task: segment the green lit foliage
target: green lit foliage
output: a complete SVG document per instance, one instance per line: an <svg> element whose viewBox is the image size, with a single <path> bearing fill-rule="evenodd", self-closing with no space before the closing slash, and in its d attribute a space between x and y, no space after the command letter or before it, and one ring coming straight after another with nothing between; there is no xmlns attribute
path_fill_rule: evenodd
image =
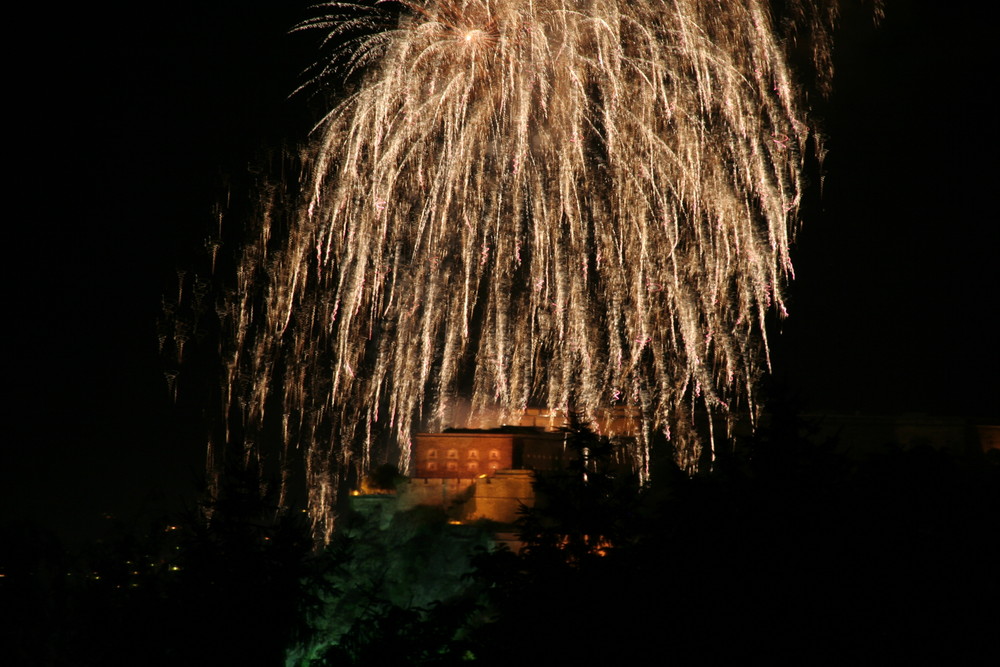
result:
<svg viewBox="0 0 1000 667"><path fill-rule="evenodd" d="M473 554L490 546L490 529L487 524L449 525L442 510L424 507L388 516L382 513L392 507L392 496L361 499L358 510L343 520L331 544L322 556L323 564L309 580L308 635L288 652L288 664L317 665L451 664L465 656L464 632L478 617L479 586L471 579Z"/></svg>

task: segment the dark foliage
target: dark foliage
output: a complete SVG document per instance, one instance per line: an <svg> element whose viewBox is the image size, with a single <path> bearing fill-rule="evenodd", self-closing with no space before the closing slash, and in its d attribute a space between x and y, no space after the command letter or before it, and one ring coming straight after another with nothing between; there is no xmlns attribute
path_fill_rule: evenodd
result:
<svg viewBox="0 0 1000 667"><path fill-rule="evenodd" d="M313 554L300 515L280 512L257 474L233 472L211 503L179 521L116 527L84 554L67 554L53 538L26 525L6 526L0 539L4 665L280 665L288 647L309 640L316 627L304 625L332 608L353 610L342 640L322 651L318 663L327 665L584 664L663 661L710 663L753 660L839 664L915 657L942 664L995 654L1000 549L996 517L1000 515L1000 463L996 456L958 455L928 448L893 449L862 461L846 457L830 443L814 444L807 424L778 410L771 424L706 473L689 477L661 459L648 486L616 466L614 445L578 427L570 439L579 456L567 471L538 476L536 506L522 514L523 551L480 551L466 589L453 588L441 601L408 605L395 598L412 571L437 572L442 551L456 548L443 517L426 510L394 517L387 528L374 518L345 520L331 550ZM380 553L395 553L393 574L381 571Z"/></svg>
<svg viewBox="0 0 1000 667"><path fill-rule="evenodd" d="M721 460L713 471L691 477L665 469L645 488L591 458L585 480L579 462L574 473L540 478L538 488L542 501L523 518L525 547L520 556L505 552L482 556L478 572L491 586L495 623L478 628L475 653L482 664L507 664L528 653L540 662L595 664L659 658L712 663L758 657L771 660L842 663L903 656L952 660L961 655L985 655L997 616L995 605L1000 557L996 519L1000 514L1000 467L982 457L961 458L932 449L889 450L879 458L858 462L836 453L832 443L813 443L807 426L790 413L778 416L736 455ZM590 452L599 451L589 433L577 434ZM602 536L603 548L595 548L594 536Z"/></svg>

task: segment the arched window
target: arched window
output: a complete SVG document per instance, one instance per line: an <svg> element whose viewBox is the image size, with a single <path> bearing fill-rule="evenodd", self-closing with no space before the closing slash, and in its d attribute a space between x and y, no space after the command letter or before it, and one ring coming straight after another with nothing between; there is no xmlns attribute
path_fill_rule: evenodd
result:
<svg viewBox="0 0 1000 667"><path fill-rule="evenodd" d="M456 460L459 458L457 449L449 449L447 452L447 459L452 460L452 459Z"/></svg>
<svg viewBox="0 0 1000 667"><path fill-rule="evenodd" d="M467 458L470 460L479 460L479 455L478 450L474 449L470 449L467 453Z"/></svg>
<svg viewBox="0 0 1000 667"><path fill-rule="evenodd" d="M489 460L494 461L498 461L500 458L500 451L497 449L491 449L489 452Z"/></svg>
<svg viewBox="0 0 1000 667"><path fill-rule="evenodd" d="M427 454L426 458L430 460L431 459L432 459L436 460L438 457L438 453L436 449L432 448L427 450Z"/></svg>
<svg viewBox="0 0 1000 667"><path fill-rule="evenodd" d="M466 470L469 472L474 473L478 471L478 463L475 461L469 461L466 465Z"/></svg>

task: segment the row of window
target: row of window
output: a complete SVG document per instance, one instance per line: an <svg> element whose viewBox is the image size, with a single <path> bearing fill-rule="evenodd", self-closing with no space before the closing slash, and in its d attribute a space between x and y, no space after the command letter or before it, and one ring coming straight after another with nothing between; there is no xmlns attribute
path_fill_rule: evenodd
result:
<svg viewBox="0 0 1000 667"><path fill-rule="evenodd" d="M465 465L465 471L471 473L478 473L480 468L478 461L468 461ZM449 472L458 472L459 466L458 461L446 461L444 469ZM438 471L438 463L435 461L428 461L425 465L426 471ZM496 471L500 465L498 461L491 461L486 468L490 471Z"/></svg>
<svg viewBox="0 0 1000 667"><path fill-rule="evenodd" d="M466 456L467 460L476 461L480 459L479 449L468 449ZM445 454L445 458L449 460L459 460L459 449L448 449ZM491 448L488 452L488 459L491 461L499 461L501 458L500 450ZM438 449L431 448L426 451L426 458L430 461L438 459Z"/></svg>

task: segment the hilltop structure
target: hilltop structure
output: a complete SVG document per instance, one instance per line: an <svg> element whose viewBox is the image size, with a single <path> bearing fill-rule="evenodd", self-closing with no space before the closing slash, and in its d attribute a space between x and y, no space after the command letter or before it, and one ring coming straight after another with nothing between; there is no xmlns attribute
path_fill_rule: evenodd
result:
<svg viewBox="0 0 1000 667"><path fill-rule="evenodd" d="M533 480L535 471L558 470L567 467L571 457L564 432L545 432L533 427L503 427L489 430L455 430L442 433L423 433L416 436L413 450L414 474L397 488L397 510L407 510L419 505L441 506L452 520L463 522L485 519L504 524L514 524L521 506L534 506Z"/></svg>

